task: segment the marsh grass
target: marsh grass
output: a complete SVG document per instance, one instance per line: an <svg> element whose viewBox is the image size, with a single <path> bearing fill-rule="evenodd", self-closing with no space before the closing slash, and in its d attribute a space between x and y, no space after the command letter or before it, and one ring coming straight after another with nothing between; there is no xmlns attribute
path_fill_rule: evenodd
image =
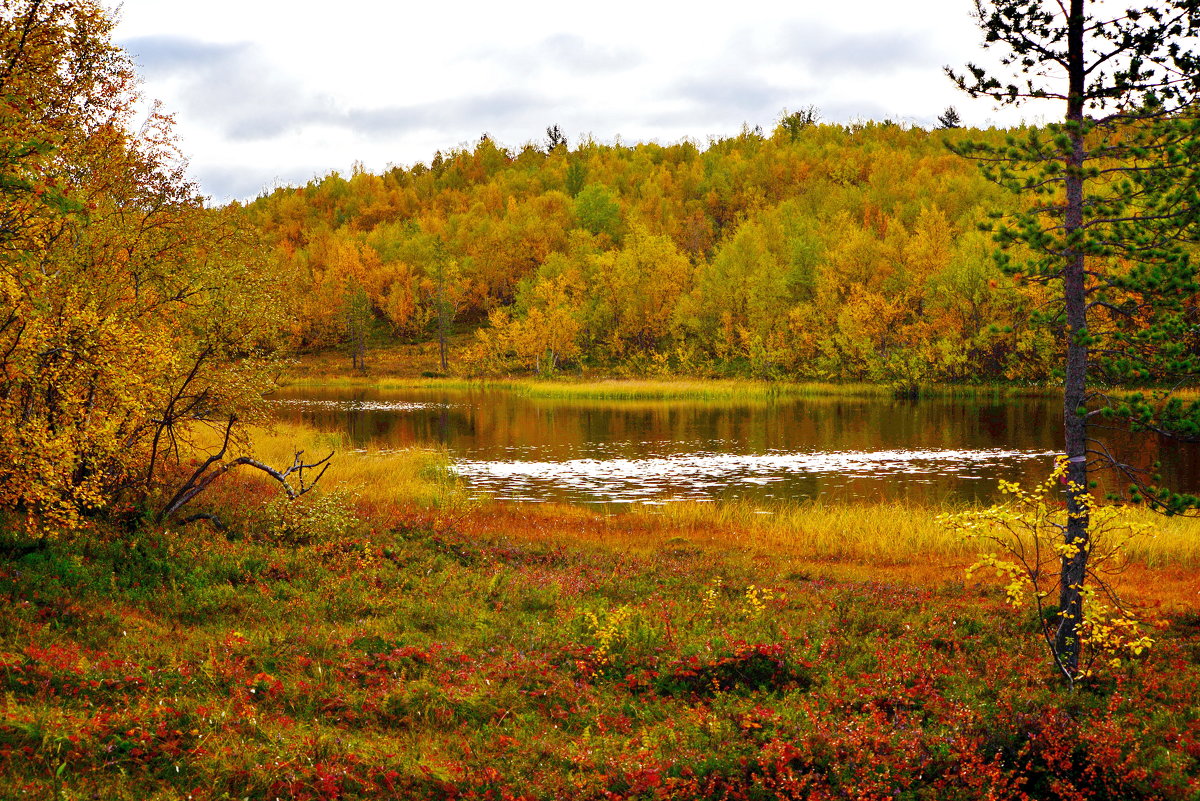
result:
<svg viewBox="0 0 1200 801"><path fill-rule="evenodd" d="M278 423L270 427L253 428L249 432L249 452L258 460L280 469L292 463L297 451L301 451L306 462L331 456L329 469L320 481L320 490L343 492L373 503L400 503L432 508L457 508L468 503L466 492L450 467L450 457L444 449L433 447L415 447L395 449L351 446L340 432L321 431L301 424ZM271 485L273 481L260 473L243 468L243 476ZM212 449L217 443L214 435L208 435L211 441L199 443Z"/></svg>
<svg viewBox="0 0 1200 801"><path fill-rule="evenodd" d="M730 401L817 398L872 398L889 397L895 394L891 386L861 382L773 382L738 380L613 380L578 382L562 381L509 382L514 391L537 397L595 399L688 399ZM1054 391L1039 388L992 385L933 385L922 389L921 397L991 398L1042 397Z"/></svg>
<svg viewBox="0 0 1200 801"><path fill-rule="evenodd" d="M833 504L818 502L805 502L764 507L748 501L728 501L719 503L673 503L655 507L636 507L632 514L658 517L669 526L682 527L701 525L732 534L733 543L819 559L856 561L883 565L900 563L924 556L959 557L970 553L970 546L936 519L945 509L901 502L856 502Z"/></svg>
<svg viewBox="0 0 1200 801"><path fill-rule="evenodd" d="M734 380L707 380L703 381L681 380L606 380L578 382L556 381L530 381L511 384L512 390L528 396L562 399L667 400L707 400L733 402L751 400L768 400L785 398L820 397L873 397L887 394L886 388L866 384L802 383L769 382Z"/></svg>
<svg viewBox="0 0 1200 801"><path fill-rule="evenodd" d="M670 504L659 507L637 507L635 514L657 514L673 524L687 525L699 522L720 530L735 532L736 541L774 551L780 550L810 558L858 562L863 564L896 565L927 557L957 559L973 556L982 548L978 542L967 539L947 525L943 515L959 510L961 506L932 506L900 502L803 503L764 508L749 502L736 501L716 504ZM1124 549L1129 560L1150 567L1173 566L1200 569L1200 517L1164 517L1140 507L1128 507L1124 512L1132 524L1146 526L1151 533L1131 539Z"/></svg>
<svg viewBox="0 0 1200 801"><path fill-rule="evenodd" d="M1132 522L1146 525L1152 533L1131 539L1124 549L1131 560L1150 568L1167 567L1180 567L1200 570L1200 518L1193 516L1180 516L1166 517L1141 507L1131 507L1124 510Z"/></svg>
<svg viewBox="0 0 1200 801"><path fill-rule="evenodd" d="M407 389L459 391L505 391L534 398L588 400L684 400L738 402L812 398L885 398L894 395L893 388L886 385L861 382L817 382L758 381L734 379L673 379L669 380L625 379L580 380L572 378L535 379L531 378L481 379L368 376L349 374L291 375L284 382L288 387ZM920 396L926 398L999 399L1025 397L1055 397L1059 390L1047 387L995 385L932 385L921 389Z"/></svg>
<svg viewBox="0 0 1200 801"><path fill-rule="evenodd" d="M334 454L332 465L321 484L324 491L340 490L375 505L406 504L463 516L490 506L509 525L534 534L543 529L551 537L651 549L669 537L694 533L708 546L757 549L801 558L878 565L898 565L929 558L961 562L978 553L981 545L963 538L938 517L963 508L958 505L866 500L840 503L813 501L764 505L750 501L678 502L607 509L559 504L505 505L471 494L451 470L451 458L445 450L433 448L382 449L349 447L338 432L320 432L302 425L290 424L254 431L253 451L271 464L289 464L297 446L310 455ZM1200 519L1193 517L1165 517L1136 506L1126 512L1134 522L1147 524L1152 534L1134 539L1125 547L1130 560L1148 567L1200 568Z"/></svg>

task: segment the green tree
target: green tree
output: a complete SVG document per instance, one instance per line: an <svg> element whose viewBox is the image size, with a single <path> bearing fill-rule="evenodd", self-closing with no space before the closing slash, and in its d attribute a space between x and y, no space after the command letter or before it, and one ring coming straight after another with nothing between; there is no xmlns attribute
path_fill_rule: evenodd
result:
<svg viewBox="0 0 1200 801"><path fill-rule="evenodd" d="M1196 233L1200 151L1200 126L1192 112L1200 77L1200 61L1191 48L1200 29L1200 5L1193 0L1167 0L1116 11L1087 0L976 0L977 17L985 34L985 46L999 48L1002 65L1014 72L1004 83L976 64L950 76L968 93L1011 105L1030 100L1052 100L1064 104L1064 121L1010 136L1002 146L974 143L957 145L957 152L979 160L987 177L1029 198L1026 210L994 223L1004 267L1052 288L1056 303L1044 320L1058 327L1066 347L1063 361L1067 520L1063 532L1057 626L1051 651L1061 672L1071 681L1078 671L1084 586L1089 580L1089 481L1092 470L1108 466L1124 472L1156 508L1173 513L1198 504L1196 498L1157 488L1097 442L1096 421L1121 416L1138 429L1153 429L1195 436L1200 430L1200 404L1112 401L1103 391L1104 386L1178 381L1200 371L1188 298L1197 291L1195 270L1184 243Z"/></svg>
<svg viewBox="0 0 1200 801"><path fill-rule="evenodd" d="M815 105L810 105L796 112L790 112L785 108L782 112L776 131L784 133L790 141L796 141L804 130L817 124L820 118L820 112Z"/></svg>
<svg viewBox="0 0 1200 801"><path fill-rule="evenodd" d="M555 124L546 128L546 150L547 154L553 153L557 148L561 147L567 150L568 144L567 137L558 124Z"/></svg>
<svg viewBox="0 0 1200 801"><path fill-rule="evenodd" d="M621 225L621 208L617 198L606 186L594 183L588 185L578 193L574 201L575 216L579 226L595 235L606 235L613 243L619 240Z"/></svg>
<svg viewBox="0 0 1200 801"><path fill-rule="evenodd" d="M955 107L949 105L942 114L937 117L938 124L938 128L943 129L956 129L962 127L961 119Z"/></svg>
<svg viewBox="0 0 1200 801"><path fill-rule="evenodd" d="M576 198L585 186L587 172L586 165L578 159L571 162L566 169L564 181L567 194L572 198Z"/></svg>

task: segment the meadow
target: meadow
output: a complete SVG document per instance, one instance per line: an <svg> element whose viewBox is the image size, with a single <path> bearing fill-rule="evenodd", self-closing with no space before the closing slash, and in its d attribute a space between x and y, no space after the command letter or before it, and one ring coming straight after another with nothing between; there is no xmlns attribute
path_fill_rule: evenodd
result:
<svg viewBox="0 0 1200 801"><path fill-rule="evenodd" d="M156 526L130 512L124 525L100 524L45 549L8 532L0 542L0 589L9 612L0 619L0 798L274 798L617 799L930 798L1192 799L1200 797L1200 581L1200 538L1192 521L1164 520L1153 537L1135 545L1121 583L1152 622L1153 648L1069 692L1052 676L1029 609L1011 610L997 581L963 572L979 548L950 532L934 510L894 504L804 505L763 516L746 504L675 505L617 513L568 506L495 504L472 499L454 482L442 451L355 452L321 432L278 428L256 435L256 452L267 461L290 457L292 444L338 451L323 488L290 505L250 474L230 476L206 501L229 527L223 535L204 524Z"/></svg>

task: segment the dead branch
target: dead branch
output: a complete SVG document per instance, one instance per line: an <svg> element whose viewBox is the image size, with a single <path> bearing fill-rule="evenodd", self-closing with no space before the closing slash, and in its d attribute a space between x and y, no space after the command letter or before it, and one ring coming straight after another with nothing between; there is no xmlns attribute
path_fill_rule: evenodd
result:
<svg viewBox="0 0 1200 801"><path fill-rule="evenodd" d="M323 458L311 463L304 461L302 450L296 450L292 464L281 471L248 456L242 456L227 462L223 461L229 445L232 430L237 418L231 415L226 426L221 447L218 452L209 456L177 491L157 515L158 523L168 519L189 502L202 493L220 477L235 468L244 465L252 467L264 472L280 483L289 499L295 500L313 489L329 467L333 451ZM320 467L315 477L306 480L305 471L312 471ZM202 519L203 515L196 515L188 520ZM295 484L289 479L295 475Z"/></svg>

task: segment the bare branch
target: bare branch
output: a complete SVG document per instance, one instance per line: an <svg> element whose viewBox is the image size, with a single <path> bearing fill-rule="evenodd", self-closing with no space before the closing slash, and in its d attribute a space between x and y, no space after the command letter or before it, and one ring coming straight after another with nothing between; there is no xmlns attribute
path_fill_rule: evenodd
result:
<svg viewBox="0 0 1200 801"><path fill-rule="evenodd" d="M304 462L302 450L296 450L292 464L284 470L278 470L248 456L242 456L227 462L222 462L228 449L233 428L237 418L231 415L225 427L221 448L205 460L164 506L157 516L159 522L168 519L189 502L202 493L219 478L231 470L242 465L253 467L267 474L280 483L289 499L294 500L312 490L324 475L334 454L330 452L327 456L314 462ZM305 472L321 467L315 478L306 481ZM288 479L296 475L296 486Z"/></svg>

